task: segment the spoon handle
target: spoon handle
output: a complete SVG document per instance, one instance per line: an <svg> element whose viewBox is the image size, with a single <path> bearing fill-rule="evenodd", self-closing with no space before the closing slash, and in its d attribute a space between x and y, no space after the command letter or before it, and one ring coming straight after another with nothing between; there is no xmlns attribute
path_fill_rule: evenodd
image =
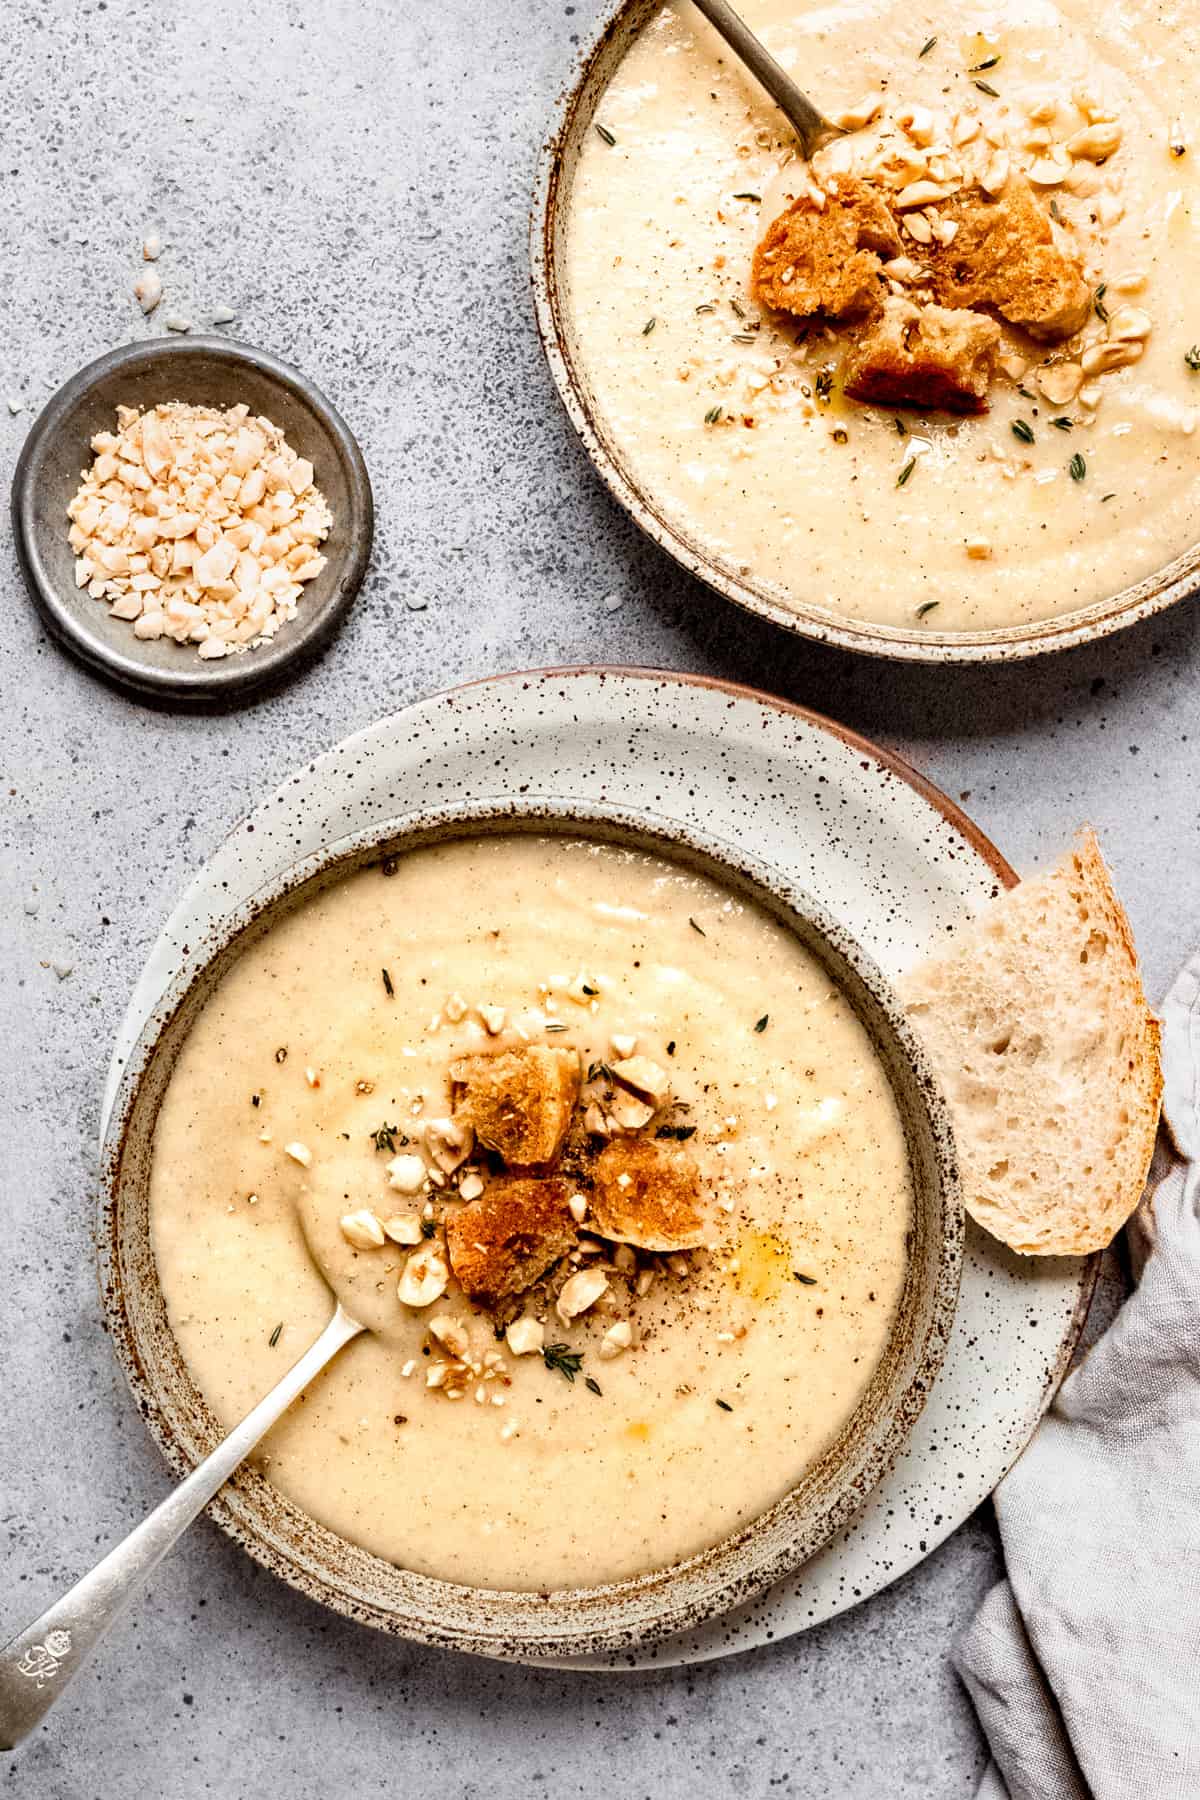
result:
<svg viewBox="0 0 1200 1800"><path fill-rule="evenodd" d="M741 17L726 0L693 0L696 6L741 59L795 128L805 157L809 158L826 138L836 135L838 130L820 112L749 29Z"/></svg>
<svg viewBox="0 0 1200 1800"><path fill-rule="evenodd" d="M79 1671L86 1658L141 1584L299 1393L347 1342L364 1329L339 1307L317 1340L205 1460L120 1543L33 1622L0 1650L0 1750L10 1750L33 1729Z"/></svg>

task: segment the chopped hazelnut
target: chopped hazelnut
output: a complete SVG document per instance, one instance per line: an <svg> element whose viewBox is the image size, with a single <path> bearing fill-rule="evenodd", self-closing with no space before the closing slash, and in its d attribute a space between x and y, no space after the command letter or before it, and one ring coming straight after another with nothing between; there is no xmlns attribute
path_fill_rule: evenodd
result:
<svg viewBox="0 0 1200 1800"><path fill-rule="evenodd" d="M416 1308L423 1308L433 1303L443 1295L448 1284L450 1271L439 1244L432 1241L415 1250L408 1259L398 1285L398 1296L403 1304Z"/></svg>
<svg viewBox="0 0 1200 1800"><path fill-rule="evenodd" d="M355 1248L363 1250L380 1247L386 1242L384 1227L374 1213L369 1208L343 1215L340 1221L340 1229L347 1242Z"/></svg>
<svg viewBox="0 0 1200 1800"><path fill-rule="evenodd" d="M387 1164L388 1185L395 1191L406 1194L415 1194L421 1190L427 1178L427 1170L423 1159L418 1155L410 1153L398 1155Z"/></svg>
<svg viewBox="0 0 1200 1800"><path fill-rule="evenodd" d="M383 1221L383 1230L387 1238L398 1244L405 1246L415 1246L422 1242L424 1236L420 1219L416 1214L395 1215Z"/></svg>
<svg viewBox="0 0 1200 1800"><path fill-rule="evenodd" d="M605 1333L599 1346L598 1353L601 1360L612 1360L631 1347L633 1339L632 1324L627 1320L621 1320L612 1325Z"/></svg>
<svg viewBox="0 0 1200 1800"><path fill-rule="evenodd" d="M450 1314L439 1314L429 1321L428 1334L453 1357L460 1361L465 1360L470 1350L470 1337L463 1322Z"/></svg>
<svg viewBox="0 0 1200 1800"><path fill-rule="evenodd" d="M513 1355L520 1356L541 1352L544 1344L544 1326L537 1320L528 1316L524 1316L509 1324L505 1333L506 1342Z"/></svg>
<svg viewBox="0 0 1200 1800"><path fill-rule="evenodd" d="M608 1279L602 1270L593 1267L584 1269L569 1278L558 1295L555 1310L562 1323L567 1326L573 1319L589 1309L608 1288Z"/></svg>

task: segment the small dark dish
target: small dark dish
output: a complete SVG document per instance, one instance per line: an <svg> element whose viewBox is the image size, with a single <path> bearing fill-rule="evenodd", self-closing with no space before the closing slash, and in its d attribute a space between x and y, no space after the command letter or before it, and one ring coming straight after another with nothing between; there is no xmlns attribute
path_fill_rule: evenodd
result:
<svg viewBox="0 0 1200 1800"><path fill-rule="evenodd" d="M300 372L266 352L210 335L142 341L110 351L73 376L48 402L30 430L17 464L12 489L13 540L29 592L52 635L94 671L151 698L217 700L244 696L303 664L327 646L359 588L369 559L374 519L371 485L360 450L339 413ZM113 429L119 404L146 408L173 400L222 408L243 403L278 425L298 454L310 460L334 518L331 533L320 549L328 560L321 574L306 584L296 617L259 648L219 660L201 661L194 646L136 638L129 622L110 617L106 605L75 585L75 557L68 544L67 506L92 458L90 439L99 431Z"/></svg>

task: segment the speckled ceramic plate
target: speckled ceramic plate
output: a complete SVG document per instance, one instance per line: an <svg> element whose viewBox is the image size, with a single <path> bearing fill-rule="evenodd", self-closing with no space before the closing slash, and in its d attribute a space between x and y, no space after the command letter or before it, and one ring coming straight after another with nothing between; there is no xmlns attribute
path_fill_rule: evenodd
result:
<svg viewBox="0 0 1200 1800"><path fill-rule="evenodd" d="M889 977L1013 876L999 856L952 805L894 759L824 721L757 694L691 678L620 670L507 676L438 697L356 735L303 769L234 831L181 900L143 973L114 1056L104 1123L137 1040L196 944L226 931L259 892L278 884L298 863L349 837L383 835L393 822L467 802L501 807L515 800L557 812L618 806L623 814L701 841L716 841L806 893ZM961 1298L943 1371L903 1454L857 1514L804 1568L744 1609L649 1651L620 1652L620 1667L716 1655L804 1628L879 1589L922 1558L980 1502L1015 1458L1052 1393L1080 1329L1094 1277L1091 1263L1022 1263L974 1231L968 1237Z"/></svg>
<svg viewBox="0 0 1200 1800"><path fill-rule="evenodd" d="M1017 660L1105 637L1194 594L1200 584L1200 543L1154 574L1089 607L1061 616L1004 628L956 632L906 629L854 618L790 599L779 587L745 573L683 530L654 491L639 484L591 394L575 345L565 276L564 231L579 153L605 91L631 43L658 11L663 0L606 0L596 30L567 79L539 163L531 222L531 261L537 325L554 383L587 455L606 486L642 530L690 572L728 600L800 635L889 659L947 664Z"/></svg>

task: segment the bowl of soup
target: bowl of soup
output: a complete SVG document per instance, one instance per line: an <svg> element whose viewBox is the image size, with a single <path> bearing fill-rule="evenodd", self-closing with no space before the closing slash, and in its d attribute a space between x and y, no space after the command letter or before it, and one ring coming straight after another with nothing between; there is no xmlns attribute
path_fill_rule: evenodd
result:
<svg viewBox="0 0 1200 1800"><path fill-rule="evenodd" d="M578 1654L660 1638L745 1600L800 1564L848 1520L901 1449L938 1371L955 1308L962 1251L962 1215L949 1116L930 1069L882 975L843 930L786 881L722 846L612 809L477 806L399 820L302 863L210 942L192 944L126 1069L105 1144L100 1267L113 1342L149 1426L177 1474L192 1468L316 1337L337 1299L369 1328L314 1382L216 1501L213 1516L261 1562L300 1590L363 1622L417 1639L505 1657Z"/></svg>
<svg viewBox="0 0 1200 1800"><path fill-rule="evenodd" d="M680 563L722 595L792 631L873 654L938 662L1012 659L1098 638L1193 593L1200 573L1194 521L1199 500L1200 349L1189 297L1196 273L1196 156L1188 141L1186 71L1174 55L1174 24L1152 6L1090 8L1081 2L957 9L951 28L890 0L860 6L745 0L746 22L846 132L806 164L784 119L688 0L629 0L610 8L561 107L541 160L531 236L537 321L556 387L598 473L636 522ZM850 261L864 278L795 302L809 272L783 248L771 282L756 254L778 219L820 209L827 225L851 182L866 187L884 234L816 247L835 276ZM931 321L942 334L943 366L975 346L987 369L945 405L893 402L907 343ZM1030 314L1023 304L1056 258L1069 277L1060 316ZM877 352L863 380L865 326L874 324ZM977 267L985 239L995 269Z"/></svg>

